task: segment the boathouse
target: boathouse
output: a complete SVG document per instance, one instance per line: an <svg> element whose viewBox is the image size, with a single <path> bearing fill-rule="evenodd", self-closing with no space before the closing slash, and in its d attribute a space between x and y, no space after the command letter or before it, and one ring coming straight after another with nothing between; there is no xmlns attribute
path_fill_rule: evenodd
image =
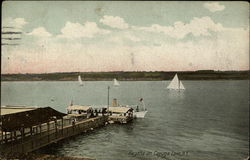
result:
<svg viewBox="0 0 250 160"><path fill-rule="evenodd" d="M66 114L57 111L49 107L40 108L36 107L30 107L10 106L2 106L1 109L1 123L2 121L1 129L0 144L6 143L13 140L21 139L28 136L41 133L45 128L49 130L51 126L50 127L51 121L54 125L54 129L57 122L58 120L62 120L63 118ZM64 124L61 124L61 128L62 126Z"/></svg>
<svg viewBox="0 0 250 160"><path fill-rule="evenodd" d="M65 116L66 114L59 112L49 107L40 108L34 107L24 107L8 106L6 107L1 107L1 120L2 124L0 130L0 158L6 156L6 154L25 153L31 152L40 148L56 142L69 137L85 132L93 130L95 128L105 125L107 121L108 117L104 115L105 116L100 116L86 119L72 123L72 119L66 119Z"/></svg>

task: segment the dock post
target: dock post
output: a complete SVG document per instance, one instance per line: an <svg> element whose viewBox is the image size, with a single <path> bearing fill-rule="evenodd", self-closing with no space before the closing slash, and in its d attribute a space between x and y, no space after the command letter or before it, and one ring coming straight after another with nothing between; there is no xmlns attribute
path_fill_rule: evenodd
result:
<svg viewBox="0 0 250 160"><path fill-rule="evenodd" d="M58 132L57 127L57 118L54 123L55 123L54 127L55 125L55 132L56 130L55 136L57 139L57 132L58 134L57 130Z"/></svg>
<svg viewBox="0 0 250 160"><path fill-rule="evenodd" d="M17 139L16 130L14 132L14 140L16 140Z"/></svg>
<svg viewBox="0 0 250 160"><path fill-rule="evenodd" d="M47 124L47 130L48 138L48 142L50 142L50 134L49 136L50 125L48 121Z"/></svg>
<svg viewBox="0 0 250 160"><path fill-rule="evenodd" d="M63 126L64 126L63 121L63 117L62 119L62 134L63 136L63 131L64 127Z"/></svg>
<svg viewBox="0 0 250 160"><path fill-rule="evenodd" d="M0 144L3 144L3 137L4 139L3 134L3 130L1 130L1 143Z"/></svg>
<svg viewBox="0 0 250 160"><path fill-rule="evenodd" d="M10 141L11 145L11 154L13 152L12 149L13 151L12 147L13 149L13 144L12 137L13 139L12 135L12 131L9 133L11 134L10 139L11 137L11 143Z"/></svg>
<svg viewBox="0 0 250 160"><path fill-rule="evenodd" d="M31 142L31 146L33 150L34 147L34 143L33 134L33 130L31 126L30 129L30 134L32 141Z"/></svg>
<svg viewBox="0 0 250 160"><path fill-rule="evenodd" d="M5 132L5 143L7 143L8 142L7 137L7 132Z"/></svg>
<svg viewBox="0 0 250 160"><path fill-rule="evenodd" d="M41 141L42 133L42 127L40 123L39 125L39 132L40 130L39 134L40 138L39 139L39 145L41 145Z"/></svg>
<svg viewBox="0 0 250 160"><path fill-rule="evenodd" d="M24 132L24 128L21 128L21 151L23 154L24 150L23 144Z"/></svg>

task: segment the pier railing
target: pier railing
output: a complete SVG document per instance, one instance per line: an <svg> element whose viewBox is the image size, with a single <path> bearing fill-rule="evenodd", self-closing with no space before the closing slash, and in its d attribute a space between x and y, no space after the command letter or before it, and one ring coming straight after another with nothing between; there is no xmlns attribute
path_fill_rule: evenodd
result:
<svg viewBox="0 0 250 160"><path fill-rule="evenodd" d="M74 122L70 119L66 119L54 121L49 122L49 124L43 124L39 126L33 126L32 129L25 129L23 136L21 133L16 133L16 135L13 135L13 133L4 135L1 138L0 153L1 155L6 154L21 153L25 153L33 151L45 146L56 142L69 137L79 134L83 132L86 132L95 128L102 126L107 122L108 118L107 116L98 116L100 117L96 117L88 119L78 122ZM31 130L30 132L28 131Z"/></svg>

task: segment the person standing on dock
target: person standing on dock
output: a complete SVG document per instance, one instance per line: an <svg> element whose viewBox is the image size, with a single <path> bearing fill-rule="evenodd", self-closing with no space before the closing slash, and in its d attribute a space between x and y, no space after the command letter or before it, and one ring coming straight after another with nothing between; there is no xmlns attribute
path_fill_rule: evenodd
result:
<svg viewBox="0 0 250 160"><path fill-rule="evenodd" d="M75 117L72 121L72 125L74 126L76 121Z"/></svg>
<svg viewBox="0 0 250 160"><path fill-rule="evenodd" d="M136 111L137 112L139 112L139 106L137 104Z"/></svg>
<svg viewBox="0 0 250 160"><path fill-rule="evenodd" d="M95 109L95 114L96 118L98 115L98 111L99 110Z"/></svg>

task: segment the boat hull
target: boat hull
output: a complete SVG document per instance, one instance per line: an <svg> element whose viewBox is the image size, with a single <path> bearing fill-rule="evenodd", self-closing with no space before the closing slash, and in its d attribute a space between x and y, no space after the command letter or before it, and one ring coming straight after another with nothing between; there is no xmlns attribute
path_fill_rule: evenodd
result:
<svg viewBox="0 0 250 160"><path fill-rule="evenodd" d="M141 111L139 112L134 112L133 114L135 118L144 118L146 114L148 111Z"/></svg>
<svg viewBox="0 0 250 160"><path fill-rule="evenodd" d="M184 91L186 89L180 88L181 89L177 88L167 88L165 89L171 90L180 91Z"/></svg>

